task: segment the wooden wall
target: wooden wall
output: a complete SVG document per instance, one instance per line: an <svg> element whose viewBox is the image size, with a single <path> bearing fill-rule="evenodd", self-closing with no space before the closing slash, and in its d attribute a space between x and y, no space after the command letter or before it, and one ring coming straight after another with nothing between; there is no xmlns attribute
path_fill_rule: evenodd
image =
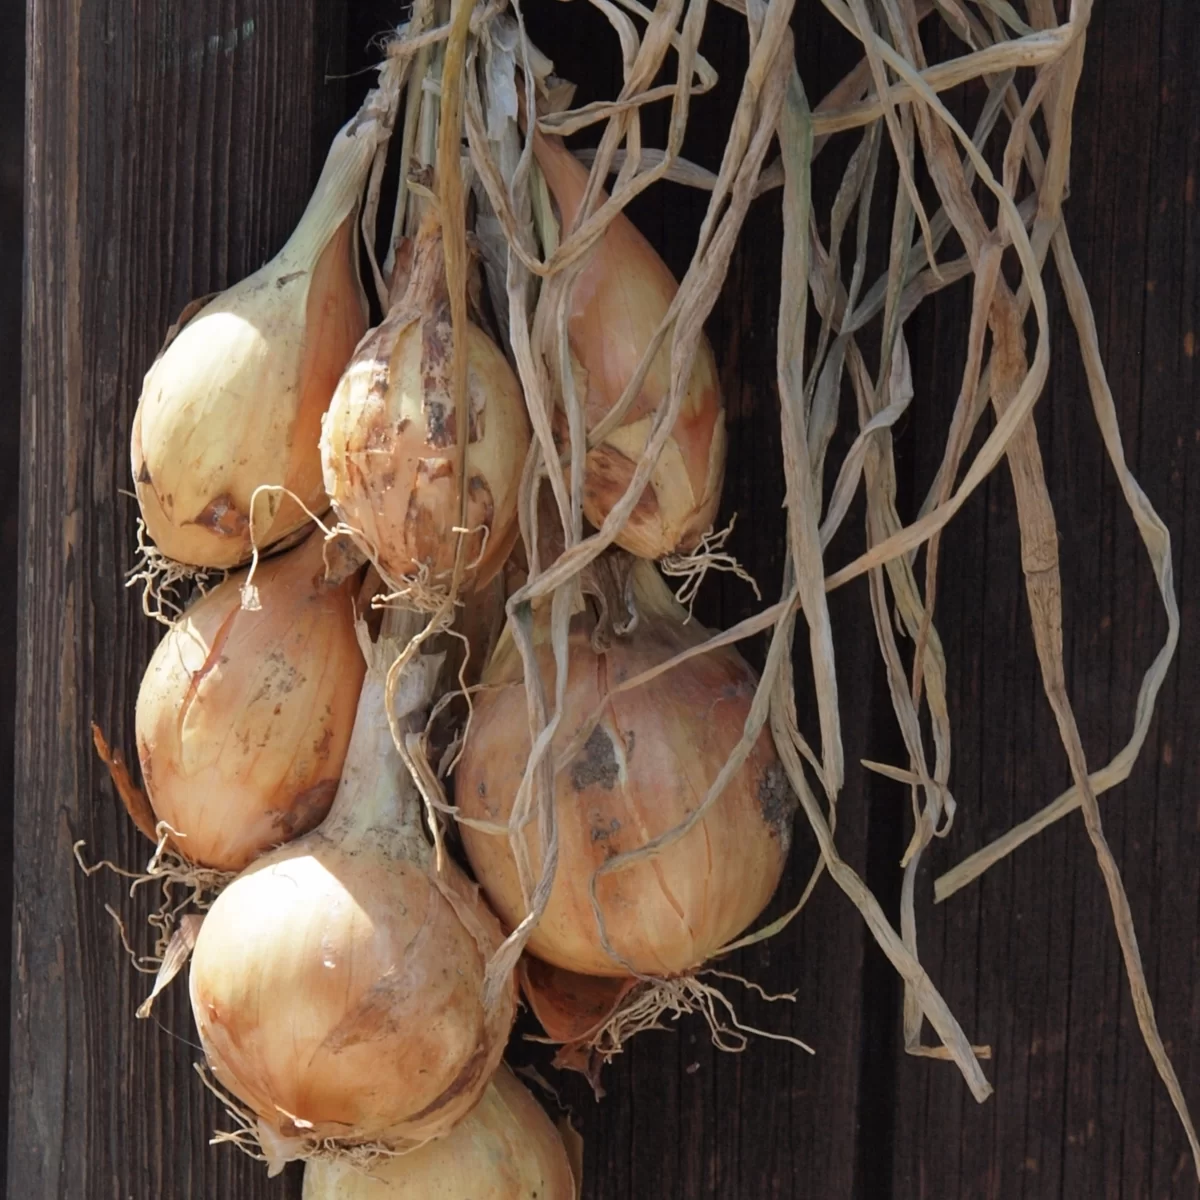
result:
<svg viewBox="0 0 1200 1200"><path fill-rule="evenodd" d="M122 584L132 547L126 434L142 376L167 325L189 298L239 278L279 245L301 209L329 135L366 84L341 75L367 61L367 43L396 13L380 0L29 0L20 520L0 522L0 548L19 587L0 594L0 636L18 628L9 1187L14 1198L298 1198L298 1171L275 1183L233 1150L204 1144L224 1120L191 1072L197 1053L183 989L175 988L147 1024L130 1017L146 983L122 961L106 901L136 928L146 909L105 874L85 881L70 858L74 840L129 867L146 857L90 754L88 723L96 718L129 750L134 694L155 634ZM950 1066L904 1057L898 1029L899 987L852 910L827 880L784 936L736 957L732 969L797 998L793 1004L738 998L745 1021L807 1040L816 1056L760 1039L738 1056L714 1051L698 1021L637 1039L605 1075L609 1095L598 1105L572 1080L562 1086L587 1140L587 1200L809 1198L1197 1197L1185 1143L1138 1037L1099 874L1078 818L1063 823L943 907L922 905L923 956L970 1035L994 1046L996 1097L977 1107ZM1075 168L1067 215L1093 299L1131 463L1171 529L1185 631L1145 753L1129 782L1102 800L1108 834L1124 870L1164 1036L1192 1103L1199 1107L1200 700L1200 507L1187 482L1200 469L1195 366L1200 268L1194 180L1200 164L1200 49L1187 6L1167 0L1110 0L1097 6L1077 116ZM1028 638L1011 488L1002 470L962 513L946 542L938 613L951 667L958 819L952 836L934 849L924 883L1057 793L1067 779ZM1063 306L1054 288L1056 363L1037 421L1062 535L1069 682L1091 758L1104 759L1127 737L1138 680L1164 633L1152 579L1101 453ZM710 329L729 403L731 457L725 510L742 514L734 549L769 589L781 568L782 491L772 386L780 235L777 200L758 201ZM903 500L922 493L937 458L961 368L965 292L948 291L909 325L918 400L896 440ZM833 598L849 763L900 756L861 581ZM853 766L838 827L843 852L894 910L907 794ZM535 35L587 95L612 90L609 34L585 6L529 2ZM800 3L796 23L801 73L815 98L853 62L853 46L814 3ZM677 270L685 263L703 203L694 194L663 187L634 213ZM0 28L0 148L20 145L17 39ZM705 129L730 117L730 91L699 101L687 154L712 166L717 151ZM727 76L745 59L737 18L716 9L706 51ZM703 598L703 618L728 625L754 607L743 585L722 580ZM779 905L794 899L813 860L812 840L801 834ZM0 346L13 319L16 267L0 277ZM16 422L0 438L0 489L14 478ZM11 151L0 169L0 206L20 194ZM836 186L837 147L818 165L817 192ZM0 687L9 687L13 639L0 639ZM13 263L15 223L2 208L0 232Z"/></svg>

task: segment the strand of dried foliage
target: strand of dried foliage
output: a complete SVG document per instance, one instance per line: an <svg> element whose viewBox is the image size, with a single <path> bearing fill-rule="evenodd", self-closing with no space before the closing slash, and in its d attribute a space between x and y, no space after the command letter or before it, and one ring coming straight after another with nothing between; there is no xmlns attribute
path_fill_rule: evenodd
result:
<svg viewBox="0 0 1200 1200"><path fill-rule="evenodd" d="M988 1048L973 1047L919 961L914 889L923 852L954 818L945 659L934 618L941 532L990 472L1005 462L1016 493L1026 591L1042 679L1072 774L1073 786L1032 818L936 881L941 901L1052 822L1080 807L1108 891L1141 1031L1183 1124L1200 1173L1200 1143L1157 1028L1124 888L1104 834L1097 796L1130 775L1179 635L1168 532L1128 469L1090 305L1062 214L1070 163L1071 121L1092 3L1074 0L1062 21L1049 0L1028 0L1025 17L1003 0L821 0L825 11L862 44L863 60L819 103L812 106L794 62L791 0L720 0L747 21L749 56L718 172L710 173L680 157L691 99L718 82L699 50L708 0L590 0L612 23L621 51L624 84L616 98L572 108L569 87L539 120L544 131L563 135L602 125L581 217L573 229L555 230L516 117L517 87L533 112L539 82L555 86L547 61L527 40L519 1L476 8L471 39L459 9L452 24L435 28L432 0L419 0L407 33L422 54L444 37L463 51L467 142L492 295L524 388L535 436L521 492L521 527L532 570L507 610L525 664L532 748L509 828L529 911L491 967L493 987L508 975L547 901L557 862L550 748L565 686L567 624L580 572L610 546L634 507L675 420L704 323L720 291L748 206L760 194L781 187L784 241L776 363L789 537L780 599L712 640L718 645L769 632L765 669L741 743L704 801L683 826L600 868L617 872L684 835L704 815L767 723L819 846L819 859L795 909L730 949L773 935L796 915L825 871L851 900L904 982L904 1031L909 1053L953 1059L979 1101L992 1090L979 1065ZM1128 742L1108 765L1093 770L1085 757L1064 680L1058 535L1031 413L1046 383L1052 352L1044 274L1051 254L1068 303L1104 445L1155 572L1168 623L1167 638L1144 675ZM607 224L634 198L663 178L711 193L692 261L642 368L665 340L670 347L673 380L628 490L598 532L584 533L581 471L588 434L569 365L567 326L571 289ZM864 765L910 785L914 821L904 867L899 931L835 845L837 802L846 774L828 593L864 574L868 579L876 632L909 762ZM914 520L898 512L891 429L915 398L904 324L928 296L969 277L972 291L966 364L939 471ZM810 187L812 161L832 135L858 137L829 216L829 244L819 236ZM886 274L867 284L867 249L884 151L898 167ZM818 737L814 744L799 733L792 653L800 618L817 700ZM531 605L549 598L558 668L553 697L546 694L533 660ZM861 488L866 498L865 548L853 561L831 570L824 554ZM552 564L539 562L535 495L543 479L552 489L567 548ZM853 393L857 433L823 505L828 450L841 420L844 387ZM938 96L969 81L983 81L988 95L972 129L965 129ZM929 64L919 25L933 15L964 45L959 56ZM640 110L657 102L671 107L665 147L643 147ZM573 472L563 480L550 425L555 403L567 410ZM545 869L535 877L521 833L535 820ZM919 154L940 206L927 212L914 179ZM614 427L642 384L639 375L592 442ZM442 144L438 175L458 177L458 148ZM968 462L967 450L989 407L993 425ZM937 255L952 232L964 253L945 262ZM466 288L461 262L450 271L452 295ZM805 357L809 323L817 324L816 353ZM906 661L896 637L897 623L913 647ZM927 1019L941 1044L922 1043ZM674 83L657 82L673 57ZM1032 354L1024 332L1033 309ZM853 226L852 255L841 243Z"/></svg>

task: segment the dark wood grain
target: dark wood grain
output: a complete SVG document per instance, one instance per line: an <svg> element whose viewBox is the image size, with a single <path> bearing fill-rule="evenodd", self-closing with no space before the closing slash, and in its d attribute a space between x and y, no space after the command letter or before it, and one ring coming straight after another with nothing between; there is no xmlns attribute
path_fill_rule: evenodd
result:
<svg viewBox="0 0 1200 1200"><path fill-rule="evenodd" d="M18 266L22 257L24 70L23 11L18 4L0 10L0 262L6 267L0 277L0 362L4 363L10 379L17 381L21 355L21 274ZM13 798L12 790L15 729L16 591L20 420L7 421L0 430L0 569L6 582L0 589L0 798L0 949L0 963L8 963L11 956L11 895ZM9 1067L8 1040L0 1038L0 1112L7 1112ZM8 1031L11 990L0 985L0 1030ZM0 1180L5 1172L6 1141L0 1138Z"/></svg>
<svg viewBox="0 0 1200 1200"><path fill-rule="evenodd" d="M192 1072L191 1024L184 990L176 989L150 1023L132 1020L147 981L130 971L103 905L111 902L140 937L148 904L130 901L114 876L83 877L72 861L71 843L85 838L88 854L135 866L148 850L119 808L90 749L89 721L95 719L129 752L135 689L156 633L122 583L131 558L135 507L129 499L128 430L140 383L168 324L191 297L225 285L256 267L280 245L299 215L320 164L315 149L341 104L340 85L326 85L325 72L339 69L340 24L312 0L78 0L34 0L28 11L29 101L22 439L15 894L9 1194L15 1197L205 1198L283 1194L256 1165L229 1149L208 1149L206 1139L224 1121Z"/></svg>
<svg viewBox="0 0 1200 1200"><path fill-rule="evenodd" d="M1076 116L1069 228L1092 299L1130 463L1171 530L1184 633L1146 748L1130 779L1100 800L1106 832L1123 871L1162 1033L1194 1110L1200 1103L1196 897L1200 889L1200 834L1195 797L1200 765L1196 552L1198 506L1186 488L1200 451L1194 359L1200 277L1195 199L1200 43L1182 6L1117 1L1096 6ZM905 1059L898 1075L893 1195L898 1198L1195 1197L1198 1193L1186 1141L1139 1036L1103 884L1078 813L1029 844L943 906L921 912L925 961L974 1038L993 1045L995 1098L976 1107L949 1068ZM931 878L1035 810L1070 783L1042 689L1029 636L1011 484L1002 469L960 517L945 543L939 607L958 722L953 785L961 806L953 834L934 849L922 891L930 896ZM1052 295L1056 360L1036 419L1061 535L1068 684L1091 764L1106 761L1128 738L1139 679L1166 634L1152 574L1103 453L1064 303L1056 286ZM919 476L930 477L961 372L967 293L947 293L914 324L918 402L913 429Z"/></svg>

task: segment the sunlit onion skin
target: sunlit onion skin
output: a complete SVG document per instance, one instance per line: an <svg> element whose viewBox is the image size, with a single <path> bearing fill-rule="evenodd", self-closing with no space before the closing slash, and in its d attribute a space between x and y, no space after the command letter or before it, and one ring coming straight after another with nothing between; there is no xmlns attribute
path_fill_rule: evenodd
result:
<svg viewBox="0 0 1200 1200"><path fill-rule="evenodd" d="M532 1200L576 1200L575 1182L562 1139L540 1105L506 1067L501 1067L476 1108L443 1139L436 1140L406 1155L378 1160L366 1174L351 1165L314 1160L306 1166L302 1200Z"/></svg>
<svg viewBox="0 0 1200 1200"><path fill-rule="evenodd" d="M583 382L581 398L589 431L596 426L620 399L679 287L669 269L631 221L622 214L612 222L574 288L568 328L569 343ZM726 451L724 412L715 362L708 340L702 336L675 426L646 488L616 542L641 557L656 558L693 549L712 525L720 502ZM588 453L584 485L584 512L598 528L627 488L648 438L653 415L670 386L670 338L657 352L638 395L619 427ZM569 230L579 213L589 173L560 140L537 133L533 150L560 213L564 230Z"/></svg>
<svg viewBox="0 0 1200 1200"><path fill-rule="evenodd" d="M443 588L450 580L461 518L456 415L451 378L453 340L440 228L430 215L419 233L404 294L397 297L384 321L362 342L341 380L324 423L321 445L326 489L340 517L388 581L398 587L417 575ZM517 490L531 435L520 386L503 353L482 330L472 323L468 329L469 429L466 468L467 510L465 559L468 585L483 586L500 570L517 536Z"/></svg>
<svg viewBox="0 0 1200 1200"><path fill-rule="evenodd" d="M249 560L255 539L260 548L267 548L301 526L307 518L301 504L318 513L327 508L318 449L321 421L342 371L367 327L367 306L358 271L356 211L366 176L383 130L380 120L355 118L336 137L314 194L292 237L270 262L205 305L181 330L146 375L131 434L132 469L143 520L159 551L182 564L225 569ZM282 485L297 498L278 491L254 493L260 485Z"/></svg>
<svg viewBox="0 0 1200 1200"><path fill-rule="evenodd" d="M327 821L315 831L260 858L221 893L204 921L193 953L190 984L193 1011L207 1059L218 1081L259 1117L257 1132L274 1172L315 1140L333 1138L346 1145L375 1142L406 1148L449 1131L475 1105L499 1063L513 1018L515 998L509 987L491 1012L484 1011L481 996L485 965L501 939L500 928L474 887L451 862L439 874L420 822L418 799L392 742L384 705L384 675L398 648L376 649L369 668L337 799Z"/></svg>
<svg viewBox="0 0 1200 1200"><path fill-rule="evenodd" d="M190 862L224 871L239 871L262 852L315 827L326 815L335 795L349 741L365 666L354 634L354 576L334 588L324 582L323 540L316 535L290 551L260 563L254 578L261 607L251 612L242 608L242 571L195 601L160 642L143 677L136 709L137 748L145 784L156 818L177 831L172 843Z"/></svg>
<svg viewBox="0 0 1200 1200"><path fill-rule="evenodd" d="M530 952L559 967L586 974L674 976L696 969L755 919L774 893L787 856L794 799L766 730L715 805L695 828L655 857L599 878L597 892L611 944L624 963L605 952L590 904L589 885L593 872L617 853L633 850L679 824L697 807L742 734L757 679L733 648L722 648L694 658L632 691L611 695L612 688L709 636L697 623L682 624L680 611L650 563L640 561L634 568L640 622L629 636L611 636L608 649L598 654L591 646L597 620L590 610L572 618L566 700L551 756L560 756L587 718L603 704L603 716L581 751L556 777L559 861L549 905L528 945ZM483 679L493 687L480 692L455 780L456 801L466 818L506 823L523 774L530 745L521 663L510 637L502 640ZM507 838L462 824L461 832L469 859L495 910L509 927L525 914L516 866ZM535 621L535 642L544 685L553 696L554 664L544 612ZM535 820L526 836L536 871L541 869Z"/></svg>

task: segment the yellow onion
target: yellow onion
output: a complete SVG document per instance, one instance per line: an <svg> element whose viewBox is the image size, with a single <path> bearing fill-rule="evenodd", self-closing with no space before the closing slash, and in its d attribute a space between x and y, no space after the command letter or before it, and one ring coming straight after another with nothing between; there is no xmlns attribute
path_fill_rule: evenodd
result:
<svg viewBox="0 0 1200 1200"><path fill-rule="evenodd" d="M575 1200L576 1186L563 1141L540 1105L508 1069L502 1065L476 1108L445 1137L404 1155L379 1160L365 1172L351 1164L314 1160L306 1166L302 1200L532 1200Z"/></svg>
<svg viewBox="0 0 1200 1200"><path fill-rule="evenodd" d="M387 637L388 613L384 636L373 646L340 786L330 815L318 829L261 857L221 893L202 924L193 953L190 984L193 1011L207 1059L218 1082L257 1116L256 1132L272 1170L330 1140L347 1147L378 1142L401 1149L446 1133L476 1105L501 1059L514 1014L515 990L507 986L492 1011L485 1010L481 996L486 963L501 941L501 930L473 884L449 861L439 871L421 822L420 800L393 744L385 703L386 673L402 644ZM403 728L427 702L439 660L425 655L409 666L395 712Z"/></svg>
<svg viewBox="0 0 1200 1200"><path fill-rule="evenodd" d="M337 512L387 580L395 586L419 576L435 586L447 583L454 563L458 527L469 529L465 549L468 577L477 586L487 582L502 566L517 535L517 491L531 434L518 379L495 343L473 323L467 328L469 426L466 465L467 516L462 523L455 406L451 381L452 334L440 224L431 212L419 231L405 288L379 327L361 344L339 384L323 426L321 447L326 489Z"/></svg>
<svg viewBox="0 0 1200 1200"><path fill-rule="evenodd" d="M358 271L355 213L376 148L387 131L382 120L359 114L336 137L314 193L293 234L276 256L255 272L205 305L182 329L146 374L133 426L130 452L138 500L148 532L161 553L182 563L215 568L230 568L250 559L253 540L264 549L302 526L307 517L298 502L279 490L254 493L262 485L283 485L314 513L326 509L319 454L320 421L344 367L366 329L368 310Z"/></svg>
<svg viewBox="0 0 1200 1200"><path fill-rule="evenodd" d="M625 634L607 630L589 601L571 620L566 698L551 752L555 762L597 710L601 718L571 761L556 774L555 787L559 858L548 906L527 947L531 953L556 966L581 974L675 976L697 968L756 918L775 891L788 850L794 798L765 729L712 808L687 834L650 857L597 878L597 894L610 944L623 963L605 950L588 894L594 871L615 855L635 850L680 824L697 808L741 737L756 686L755 673L731 647L707 651L628 691L616 687L708 638L705 629L688 622L651 562L632 560L632 592L637 621ZM507 823L524 772L530 745L521 660L507 631L483 676L488 688L479 693L455 780L456 802L467 819ZM496 912L512 928L526 915L517 870L508 837L462 823L461 832L468 857ZM553 697L555 669L546 609L534 616L535 648L544 686ZM525 835L535 872L541 868L536 820ZM610 592L607 613L620 611Z"/></svg>
<svg viewBox="0 0 1200 1200"><path fill-rule="evenodd" d="M229 872L240 870L260 853L311 829L324 820L335 795L350 737L365 666L355 637L353 604L355 576L334 587L326 584L322 537L315 535L296 548L260 564L254 578L261 608L243 610L241 592L245 572L234 575L194 602L159 643L143 678L136 707L136 735L140 764L155 817L177 832L172 844L192 863Z"/></svg>
<svg viewBox="0 0 1200 1200"><path fill-rule="evenodd" d="M629 219L621 214L612 222L574 288L567 333L588 429L592 430L620 400L679 287L666 265ZM646 488L616 542L641 557L654 558L692 550L711 527L720 502L726 451L724 412L714 358L708 340L702 336L675 425ZM670 338L656 352L638 395L618 426L587 454L583 499L585 515L598 527L626 490L647 442L655 411L670 389ZM533 151L567 230L577 218L589 174L560 140L537 133Z"/></svg>

